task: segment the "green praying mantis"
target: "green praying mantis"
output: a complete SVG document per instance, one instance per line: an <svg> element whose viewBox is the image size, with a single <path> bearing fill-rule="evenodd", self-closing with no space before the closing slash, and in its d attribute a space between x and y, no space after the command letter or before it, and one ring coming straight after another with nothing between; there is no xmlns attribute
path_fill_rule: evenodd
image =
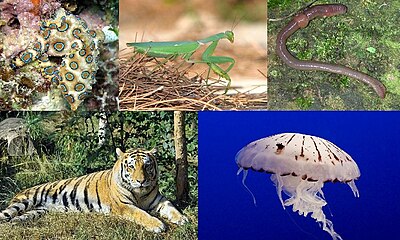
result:
<svg viewBox="0 0 400 240"><path fill-rule="evenodd" d="M127 43L127 46L134 47L135 51L151 57L159 58L174 59L180 55L185 61L192 63L206 63L209 67L208 76L211 70L219 76L227 80L228 82L225 93L228 91L231 83L231 79L228 74L236 62L233 58L224 56L212 56L218 44L219 40L226 39L233 43L234 41L234 33L231 31L225 31L197 41L178 41L156 42ZM203 53L200 60L192 60L191 57L199 47L210 42L212 42ZM229 63L229 66L225 70L217 64Z"/></svg>

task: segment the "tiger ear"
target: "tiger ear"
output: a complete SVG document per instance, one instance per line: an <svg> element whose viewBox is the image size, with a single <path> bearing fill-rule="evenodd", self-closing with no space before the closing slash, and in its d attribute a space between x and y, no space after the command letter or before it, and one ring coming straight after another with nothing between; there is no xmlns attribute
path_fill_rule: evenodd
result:
<svg viewBox="0 0 400 240"><path fill-rule="evenodd" d="M123 152L121 152L123 151L119 148L116 148L116 152L118 156L119 157L125 153Z"/></svg>

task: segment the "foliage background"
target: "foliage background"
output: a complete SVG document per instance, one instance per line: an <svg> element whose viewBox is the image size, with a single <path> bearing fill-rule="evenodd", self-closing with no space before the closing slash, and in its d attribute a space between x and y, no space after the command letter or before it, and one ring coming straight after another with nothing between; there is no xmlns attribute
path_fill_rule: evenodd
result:
<svg viewBox="0 0 400 240"><path fill-rule="evenodd" d="M321 109L330 110L357 110L361 109L376 110L384 110L399 109L400 83L399 57L400 49L400 29L398 25L400 2L379 0L371 1L352 0L348 1L337 1L319 0L313 5L322 4L342 3L346 5L348 9L347 13L336 16L324 18L317 18L311 21L307 27L296 32L288 40L287 47L296 57L302 60L314 60L343 65L365 73L381 81L387 88L386 98L381 100L369 86L346 76L318 71L302 71L290 68L283 63L275 53L276 38L280 30L294 17L289 14L295 14L313 1L304 0L300 1L288 0L268 0L268 40L268 86L269 108L278 110L287 109L317 110Z"/></svg>
<svg viewBox="0 0 400 240"><path fill-rule="evenodd" d="M108 128L106 142L100 147L98 143L98 121L100 114L87 112L75 114L63 112L43 112L39 113L19 112L1 113L0 120L10 117L17 117L24 118L27 122L30 134L37 150L37 154L25 157L13 157L7 156L5 141L0 142L0 209L4 209L15 194L24 189L38 184L82 175L111 168L116 160L115 148L118 147L124 150L130 148L139 148L150 149L156 147L160 174L160 191L170 200L175 200L175 157L173 133L173 112L129 112L107 113ZM190 220L190 225L159 235L154 235L127 221L97 214L67 214L50 214L36 222L28 223L28 227L14 226L7 224L0 225L0 238L19 239L29 233L35 238L76 239L114 239L124 235L123 239L164 238L180 239L181 234L189 239L197 239L197 145L197 113L188 113L186 115L186 128L189 168L190 201L184 211ZM85 229L80 234L78 229ZM129 226L128 236L126 226ZM65 224L71 220L71 224Z"/></svg>

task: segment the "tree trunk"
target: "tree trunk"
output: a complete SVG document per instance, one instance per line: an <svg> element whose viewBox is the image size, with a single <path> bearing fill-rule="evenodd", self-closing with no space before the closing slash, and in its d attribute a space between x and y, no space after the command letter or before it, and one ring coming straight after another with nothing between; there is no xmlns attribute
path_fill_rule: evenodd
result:
<svg viewBox="0 0 400 240"><path fill-rule="evenodd" d="M104 145L106 140L106 134L108 122L107 121L107 114L104 112L100 112L99 115L98 120L99 118L98 129L98 147L100 147Z"/></svg>
<svg viewBox="0 0 400 240"><path fill-rule="evenodd" d="M176 190L177 204L180 206L184 206L188 203L189 199L188 173L187 151L185 129L185 117L183 112L179 111L174 111L174 135L176 158L176 170L177 168L176 177Z"/></svg>

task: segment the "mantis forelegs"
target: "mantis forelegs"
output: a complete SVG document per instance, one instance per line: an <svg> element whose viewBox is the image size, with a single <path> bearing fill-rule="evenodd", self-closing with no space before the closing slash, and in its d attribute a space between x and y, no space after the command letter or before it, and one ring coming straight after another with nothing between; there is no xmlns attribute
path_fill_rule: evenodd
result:
<svg viewBox="0 0 400 240"><path fill-rule="evenodd" d="M212 56L218 44L219 40L215 41L213 41L210 45L204 52L200 61L193 61L191 62L198 63L205 63L210 67L209 71L211 70L217 74L219 76L227 80L228 84L226 88L225 93L227 92L229 88L231 83L231 79L227 73L231 70L235 63L235 60L232 58L224 56ZM225 70L223 69L219 66L216 64L223 64L225 63L230 63L230 64Z"/></svg>

